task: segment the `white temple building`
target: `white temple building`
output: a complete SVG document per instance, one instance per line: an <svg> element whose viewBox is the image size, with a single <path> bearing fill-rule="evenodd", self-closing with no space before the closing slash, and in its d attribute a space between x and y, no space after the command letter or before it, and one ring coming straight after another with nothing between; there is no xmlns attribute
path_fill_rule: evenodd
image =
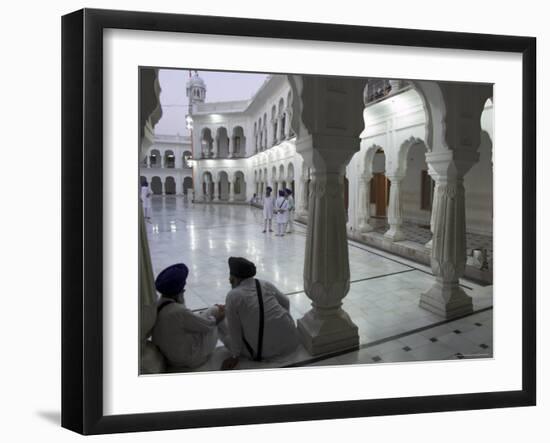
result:
<svg viewBox="0 0 550 443"><path fill-rule="evenodd" d="M193 186L195 203L249 203L256 193L258 205L268 185L276 192L283 188L293 189L297 208L297 219L307 224L308 200L313 168L307 167L296 147L296 136L290 125L292 92L286 75L271 75L250 100L206 103L207 86L196 72L186 85L193 125L192 138L176 136L156 136L141 169L155 194L187 194ZM422 98L410 82L374 79L369 82L365 91L363 117L365 128L360 135L360 150L352 156L345 170L344 189L348 236L429 264L430 228L435 185L434 174L426 162L426 114ZM492 99L487 99L481 117L481 140L478 160L464 176L466 232L476 239L470 249L492 249L488 240L492 235L492 137L493 108ZM471 269L468 274L483 281L491 281L491 273L481 273Z"/></svg>
<svg viewBox="0 0 550 443"><path fill-rule="evenodd" d="M155 136L142 155L141 176L147 179L154 194L192 195L194 206L238 205L251 204L258 207L268 185L276 192L284 188L293 189L296 205L296 219L306 231L303 288L313 307L297 321L305 349L313 355L349 348L359 343L357 328L340 306L350 286L347 239L411 261L431 270L432 288L419 295L415 305L441 319L450 319L473 312L472 297L465 294L458 280L464 277L483 286L492 284L493 180L493 103L491 86L387 79L353 79L289 75L270 75L250 100L208 102L207 85L196 72L186 84L192 130L190 137Z"/></svg>

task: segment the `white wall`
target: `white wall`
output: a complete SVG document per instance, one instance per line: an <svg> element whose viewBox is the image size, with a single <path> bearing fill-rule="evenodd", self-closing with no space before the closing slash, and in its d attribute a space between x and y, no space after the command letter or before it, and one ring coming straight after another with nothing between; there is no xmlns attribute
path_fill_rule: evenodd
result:
<svg viewBox="0 0 550 443"><path fill-rule="evenodd" d="M185 13L344 23L379 26L538 36L539 151L542 155L543 122L550 120L548 105L543 111L541 102L550 103L550 88L542 88L542 83L550 74L550 30L542 3L528 0L512 5L506 3L466 0L443 8L440 1L416 0L412 8L410 1L398 0L374 15L371 4L347 0L315 4L285 0L276 3L214 0L180 3L164 0L153 3L140 0L83 1L55 0L50 2L7 2L2 12L7 19L1 27L3 60L2 80L4 105L0 109L2 121L7 123L3 146L20 146L20 134L41 134L42 143L29 144L30 174L37 180L21 181L19 168L6 168L4 183L18 182L18 192L7 192L3 199L4 216L0 220L2 236L3 276L4 305L0 315L5 333L0 384L3 425L0 431L2 440L12 442L28 441L59 442L90 441L58 427L58 417L60 408L60 105L60 15L82 7L103 7ZM517 408L280 424L247 426L95 437L92 441L171 442L191 441L239 443L312 441L317 443L340 441L344 438L388 442L406 441L428 443L489 442L546 441L550 411L550 385L544 376L550 369L548 342L550 338L550 323L539 318L539 407ZM539 262L539 312L549 312L549 300L540 296L549 292L549 282L541 275L550 265L549 232L540 230ZM539 227L550 223L548 200L550 181L543 178L542 169L550 170L550 156L544 155L539 162ZM22 287L21 282L29 281L29 258L32 254L32 280L40 283L39 289ZM36 198L38 182L47 184L48 198ZM299 386L285 386L284 389L299 389Z"/></svg>
<svg viewBox="0 0 550 443"><path fill-rule="evenodd" d="M421 170L427 170L427 165L425 159L425 148L421 145L417 145L412 146L408 154L407 167L407 171L402 183L402 191L403 213L405 220L411 221L420 224L429 225L430 221L431 211L421 210Z"/></svg>

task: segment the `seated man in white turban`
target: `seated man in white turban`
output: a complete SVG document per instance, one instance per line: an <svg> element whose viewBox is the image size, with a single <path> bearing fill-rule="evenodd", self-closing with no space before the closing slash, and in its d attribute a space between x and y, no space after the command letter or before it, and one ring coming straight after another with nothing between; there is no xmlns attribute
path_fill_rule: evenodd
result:
<svg viewBox="0 0 550 443"><path fill-rule="evenodd" d="M155 286L161 297L158 302L157 315L157 320L153 329L152 336L153 343L157 345L172 367L176 368L180 367L195 368L205 363L215 348L218 338L216 325L224 319L224 305L215 305L197 315L184 305L184 289L189 271L185 264L179 263L168 267L157 276Z"/></svg>
<svg viewBox="0 0 550 443"><path fill-rule="evenodd" d="M227 358L222 365L222 369L232 369L236 367L241 356L258 361L269 359L293 352L298 347L298 337L295 323L289 312L290 304L288 298L284 295L271 283L253 278L256 273L255 264L243 258L229 257L230 276L229 280L232 288L227 295L225 309L225 320L218 325L221 340L231 353L231 357Z"/></svg>

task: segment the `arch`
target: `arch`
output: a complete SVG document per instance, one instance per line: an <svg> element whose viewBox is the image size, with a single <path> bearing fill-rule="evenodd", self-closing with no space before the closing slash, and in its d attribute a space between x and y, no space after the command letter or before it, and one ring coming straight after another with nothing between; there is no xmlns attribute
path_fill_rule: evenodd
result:
<svg viewBox="0 0 550 443"><path fill-rule="evenodd" d="M277 142L277 135L278 135L277 131L278 125L277 112L276 105L274 104L271 109L271 115L272 133L272 137L271 144L272 146L276 144Z"/></svg>
<svg viewBox="0 0 550 443"><path fill-rule="evenodd" d="M372 176L373 170L373 166L374 158L377 152L381 150L383 151L383 148L379 145L373 143L366 149L363 161L363 169L362 173L369 181Z"/></svg>
<svg viewBox="0 0 550 443"><path fill-rule="evenodd" d="M295 170L293 162L289 162L287 166L287 175L286 177L289 182L295 179Z"/></svg>
<svg viewBox="0 0 550 443"><path fill-rule="evenodd" d="M493 185L493 144L490 135L487 131L482 130L480 137L480 144L478 149L479 159L464 176L465 210L466 232L479 234L489 236L493 235L493 206L494 202Z"/></svg>
<svg viewBox="0 0 550 443"><path fill-rule="evenodd" d="M242 157L246 155L246 138L242 126L235 126L232 132L233 152L234 157Z"/></svg>
<svg viewBox="0 0 550 443"><path fill-rule="evenodd" d="M397 175L406 175L406 173L408 162L408 158L409 152L413 146L418 145L426 152L427 148L423 140L417 137L411 136L399 145L398 152L398 162L396 170Z"/></svg>
<svg viewBox="0 0 550 443"><path fill-rule="evenodd" d="M285 126L286 122L285 109L284 99L281 97L279 100L278 107L278 111L279 127L278 129L279 133L277 137L279 141L281 141L285 139Z"/></svg>
<svg viewBox="0 0 550 443"><path fill-rule="evenodd" d="M482 137L480 145L483 143L483 137L488 136L492 145L493 137L493 100L491 97L486 100L481 116L480 120L482 134L481 137ZM482 133L485 132L485 135Z"/></svg>
<svg viewBox="0 0 550 443"><path fill-rule="evenodd" d="M286 180L285 169L284 164L280 164L279 167L279 181L281 181Z"/></svg>
<svg viewBox="0 0 550 443"><path fill-rule="evenodd" d="M176 194L176 185L174 177L168 175L165 179L165 185L164 183L165 189L165 194L168 195L172 195Z"/></svg>
<svg viewBox="0 0 550 443"><path fill-rule="evenodd" d="M185 177L183 181L183 191L185 195L188 195L189 191L189 189L193 190L193 178L189 176L187 177Z"/></svg>
<svg viewBox="0 0 550 443"><path fill-rule="evenodd" d="M263 133L262 140L263 150L267 149L268 136L267 125L267 113L264 113L263 120Z"/></svg>
<svg viewBox="0 0 550 443"><path fill-rule="evenodd" d="M206 127L201 130L201 158L208 158L212 156L213 145L213 141L212 134L210 128Z"/></svg>
<svg viewBox="0 0 550 443"><path fill-rule="evenodd" d="M386 156L384 151L380 146L374 145L367 150L368 157L371 159L370 169L370 175L364 174L367 179L370 177L370 191L367 197L367 204L375 206L375 211L372 213L377 217L385 217L387 212L387 208L389 201L389 193L391 184L385 175L386 167Z"/></svg>
<svg viewBox="0 0 550 443"><path fill-rule="evenodd" d="M245 179L245 175L243 171L239 170L233 174L233 185L234 187L233 192L235 201L246 201L246 187L247 185Z"/></svg>
<svg viewBox="0 0 550 443"><path fill-rule="evenodd" d="M191 165L188 160L192 158L192 152L188 150L186 150L183 152L182 159L183 168L189 169L193 167Z"/></svg>
<svg viewBox="0 0 550 443"><path fill-rule="evenodd" d="M159 176L153 176L151 180L151 190L153 194L158 195L162 195L163 193L163 187L162 182Z"/></svg>
<svg viewBox="0 0 550 443"><path fill-rule="evenodd" d="M229 140L227 128L222 126L217 128L216 132L217 154L217 158L229 158Z"/></svg>
<svg viewBox="0 0 550 443"><path fill-rule="evenodd" d="M157 149L152 149L150 153L149 160L151 169L152 168L160 168L162 165L161 155L159 150Z"/></svg>
<svg viewBox="0 0 550 443"><path fill-rule="evenodd" d="M426 119L424 140L428 151L431 152L433 148L446 150L448 149L445 138L444 120L447 112L444 98L440 86L434 81L430 81L412 80L411 83L418 94L422 102Z"/></svg>
<svg viewBox="0 0 550 443"><path fill-rule="evenodd" d="M229 176L227 172L225 171L220 171L218 174L218 185L219 199L222 201L228 201L229 199Z"/></svg>
<svg viewBox="0 0 550 443"><path fill-rule="evenodd" d="M140 176L140 187L147 186L149 185L146 177L144 176Z"/></svg>
<svg viewBox="0 0 550 443"><path fill-rule="evenodd" d="M202 191L206 201L212 200L214 193L214 188L213 175L211 171L207 170L202 173L201 177L201 181Z"/></svg>
<svg viewBox="0 0 550 443"><path fill-rule="evenodd" d="M402 167L403 173L403 177L401 187L401 194L402 206L404 217L419 224L426 225L430 224L430 215L435 187L435 183L432 178L426 162L426 154L427 150L426 146L422 140L411 137L402 144L399 151L400 161L405 165Z"/></svg>
<svg viewBox="0 0 550 443"><path fill-rule="evenodd" d="M259 142L258 131L258 127L259 127L257 122L254 122L253 135L254 133L254 150L256 154L259 150L259 145L258 140Z"/></svg>
<svg viewBox="0 0 550 443"><path fill-rule="evenodd" d="M167 168L175 168L175 156L173 151L171 150L165 150L164 153L164 167Z"/></svg>
<svg viewBox="0 0 550 443"><path fill-rule="evenodd" d="M292 128L291 122L292 120L291 116L292 110L292 89L290 89L287 96L287 104L286 111L287 119L286 117L287 122L284 124L288 127L287 132L289 137L294 137L295 133Z"/></svg>

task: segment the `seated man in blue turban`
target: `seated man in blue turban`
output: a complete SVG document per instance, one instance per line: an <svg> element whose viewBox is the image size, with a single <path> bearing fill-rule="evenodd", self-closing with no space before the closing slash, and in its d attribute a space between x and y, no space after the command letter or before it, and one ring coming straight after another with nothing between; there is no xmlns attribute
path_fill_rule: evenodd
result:
<svg viewBox="0 0 550 443"><path fill-rule="evenodd" d="M290 306L289 299L284 295L272 284L266 281L255 279L256 269L255 264L242 257L230 257L228 262L230 275L229 280L232 288L227 295L225 309L226 319L218 325L220 338L232 355L223 362L221 369L232 369L236 367L240 357L244 357L259 361L266 359L272 359L292 352L298 347L298 337L295 323L289 312Z"/></svg>
<svg viewBox="0 0 550 443"><path fill-rule="evenodd" d="M158 302L157 315L157 320L153 329L152 336L153 343L157 345L172 367L180 367L195 368L205 363L215 348L218 338L216 325L223 320L225 309L223 305L215 305L202 312L198 315L185 307L184 300L185 285L189 270L185 264L181 263L170 266L162 271L156 278L155 285L161 296Z"/></svg>

